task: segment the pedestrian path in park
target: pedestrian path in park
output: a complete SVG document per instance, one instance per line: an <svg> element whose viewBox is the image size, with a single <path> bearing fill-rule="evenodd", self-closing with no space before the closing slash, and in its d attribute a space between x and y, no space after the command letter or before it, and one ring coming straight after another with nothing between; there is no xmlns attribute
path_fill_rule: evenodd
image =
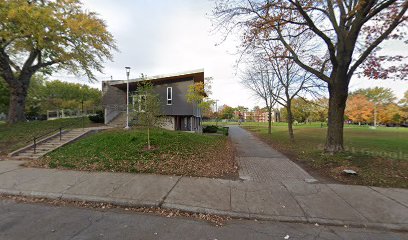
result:
<svg viewBox="0 0 408 240"><path fill-rule="evenodd" d="M243 179L258 182L271 183L283 181L293 180L306 181L311 182L315 181L312 176L282 154L261 141L247 131L237 126L231 126L229 129L229 135L235 145L237 151L236 154L240 170L239 171L240 178Z"/></svg>

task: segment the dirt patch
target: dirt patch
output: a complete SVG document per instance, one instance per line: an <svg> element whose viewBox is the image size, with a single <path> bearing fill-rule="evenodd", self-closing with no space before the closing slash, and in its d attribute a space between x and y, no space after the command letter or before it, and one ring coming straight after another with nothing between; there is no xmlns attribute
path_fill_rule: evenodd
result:
<svg viewBox="0 0 408 240"><path fill-rule="evenodd" d="M157 146L150 146L150 148L147 146L146 146L142 149L145 151L153 151L159 149L159 147Z"/></svg>

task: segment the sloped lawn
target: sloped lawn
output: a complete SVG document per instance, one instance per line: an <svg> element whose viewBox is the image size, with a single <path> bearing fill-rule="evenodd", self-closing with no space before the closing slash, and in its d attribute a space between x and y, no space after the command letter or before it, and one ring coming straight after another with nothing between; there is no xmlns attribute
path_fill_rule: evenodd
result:
<svg viewBox="0 0 408 240"><path fill-rule="evenodd" d="M0 123L0 156L5 155L13 151L32 143L34 137L38 136L61 127L68 128L82 128L82 118L69 118L67 119L61 119L46 121L41 121L21 122L14 124L10 125L4 122ZM84 127L96 126L99 124L93 124L86 116L84 119Z"/></svg>
<svg viewBox="0 0 408 240"><path fill-rule="evenodd" d="M144 129L122 130L116 130L109 130L92 135L74 143L65 146L50 153L43 158L33 163L36 166L93 171L149 173L172 175L215 177L233 178L237 176L237 169L233 153L233 148L227 137L223 136L209 136L198 134L170 131L159 129L151 130L151 143L153 146L153 150L147 150L147 133Z"/></svg>

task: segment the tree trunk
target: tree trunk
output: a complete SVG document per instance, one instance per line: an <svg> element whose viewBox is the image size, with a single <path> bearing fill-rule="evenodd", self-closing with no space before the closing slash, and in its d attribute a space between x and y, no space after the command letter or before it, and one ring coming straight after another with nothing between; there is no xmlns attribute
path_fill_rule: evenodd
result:
<svg viewBox="0 0 408 240"><path fill-rule="evenodd" d="M344 150L343 141L344 115L348 93L348 81L345 76L341 76L345 79L335 79L337 80L329 84L329 100L328 123L327 137L326 140L325 151L331 153L335 153L340 152Z"/></svg>
<svg viewBox="0 0 408 240"><path fill-rule="evenodd" d="M286 108L287 112L288 120L287 118L288 122L288 130L290 141L293 142L295 141L294 137L293 126L293 116L291 110L291 103L288 101Z"/></svg>
<svg viewBox="0 0 408 240"><path fill-rule="evenodd" d="M377 103L375 103L374 106L374 128L376 128L377 124Z"/></svg>
<svg viewBox="0 0 408 240"><path fill-rule="evenodd" d="M268 109L268 134L271 134L272 122L272 109Z"/></svg>
<svg viewBox="0 0 408 240"><path fill-rule="evenodd" d="M150 143L150 132L149 128L147 128L148 142L148 150L152 149L151 148Z"/></svg>
<svg viewBox="0 0 408 240"><path fill-rule="evenodd" d="M25 114L25 109L27 93L28 93L29 82L31 78L31 75L23 75L25 76L21 76L14 80L11 80L7 81L8 83L12 82L12 84L9 84L10 93L9 114L8 112L7 122L11 124L22 121L26 121Z"/></svg>

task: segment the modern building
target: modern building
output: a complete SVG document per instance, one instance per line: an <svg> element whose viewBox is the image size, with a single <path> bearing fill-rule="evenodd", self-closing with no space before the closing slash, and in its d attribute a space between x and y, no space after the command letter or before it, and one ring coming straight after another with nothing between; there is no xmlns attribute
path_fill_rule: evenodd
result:
<svg viewBox="0 0 408 240"><path fill-rule="evenodd" d="M135 105L139 101L136 94L138 86L144 82L151 82L155 93L159 96L162 103L162 116L164 119L162 127L170 130L191 131L200 132L202 128L201 125L201 111L197 105L193 103L189 103L186 96L188 91L189 86L199 82L204 82L204 69L197 70L173 74L153 76L129 80L129 109L135 110ZM126 125L126 112L127 80L111 80L102 82L103 96L102 102L105 110L105 124L120 127Z"/></svg>

